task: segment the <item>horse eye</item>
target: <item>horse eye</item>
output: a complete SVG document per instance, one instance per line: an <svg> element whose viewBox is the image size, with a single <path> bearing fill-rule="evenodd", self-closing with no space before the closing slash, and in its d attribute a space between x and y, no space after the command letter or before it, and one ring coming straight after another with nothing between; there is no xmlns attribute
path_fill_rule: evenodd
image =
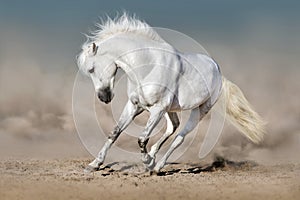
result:
<svg viewBox="0 0 300 200"><path fill-rule="evenodd" d="M94 73L94 67L90 69L87 71L90 73Z"/></svg>

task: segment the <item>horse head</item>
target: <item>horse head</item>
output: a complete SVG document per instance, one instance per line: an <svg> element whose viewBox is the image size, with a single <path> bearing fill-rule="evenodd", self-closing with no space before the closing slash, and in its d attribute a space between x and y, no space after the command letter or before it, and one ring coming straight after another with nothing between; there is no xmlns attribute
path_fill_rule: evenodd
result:
<svg viewBox="0 0 300 200"><path fill-rule="evenodd" d="M83 46L81 53L77 56L77 61L79 69L83 71L87 75L91 78L94 85L95 91L99 99L103 102L107 104L113 99L114 95L113 91L114 85L115 76L117 71L117 66L114 61L113 56L109 54L105 51L101 51L96 43L92 43Z"/></svg>

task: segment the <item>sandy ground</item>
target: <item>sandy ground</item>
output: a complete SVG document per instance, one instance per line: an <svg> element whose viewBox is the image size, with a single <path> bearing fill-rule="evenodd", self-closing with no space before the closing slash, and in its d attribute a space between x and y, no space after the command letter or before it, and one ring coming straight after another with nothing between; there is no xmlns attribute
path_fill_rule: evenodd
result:
<svg viewBox="0 0 300 200"><path fill-rule="evenodd" d="M202 166L198 164L180 164L176 163L168 164L161 174L151 176L147 173L143 172L143 168L140 164L126 163L110 163L102 168L103 169L92 174L83 174L83 168L89 161L85 159L68 160L64 159L56 160L23 160L7 159L0 162L0 199L7 199L107 199L220 199L299 199L300 193L300 164L285 164L269 166L264 166L249 162L233 162L220 159L210 165Z"/></svg>

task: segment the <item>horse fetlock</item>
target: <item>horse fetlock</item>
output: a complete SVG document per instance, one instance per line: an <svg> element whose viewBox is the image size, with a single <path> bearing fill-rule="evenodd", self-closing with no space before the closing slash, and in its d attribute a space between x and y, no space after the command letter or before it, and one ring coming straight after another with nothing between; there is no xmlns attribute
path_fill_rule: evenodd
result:
<svg viewBox="0 0 300 200"><path fill-rule="evenodd" d="M152 171L153 167L154 169L155 163L155 158L152 157L148 154L143 154L142 157L142 161L144 164L146 168L146 170L148 170Z"/></svg>
<svg viewBox="0 0 300 200"><path fill-rule="evenodd" d="M143 154L142 155L142 162L145 164L151 163L149 162L153 159L148 155L150 154L145 153Z"/></svg>
<svg viewBox="0 0 300 200"><path fill-rule="evenodd" d="M141 150L141 153L147 153L147 151L146 146L149 140L149 138L141 137L138 139L138 143Z"/></svg>
<svg viewBox="0 0 300 200"><path fill-rule="evenodd" d="M146 167L147 169L152 171L155 166L155 158L151 158L150 162L147 164L146 163Z"/></svg>
<svg viewBox="0 0 300 200"><path fill-rule="evenodd" d="M149 140L150 139L145 137L141 137L138 139L138 143L141 148L147 145L147 144Z"/></svg>

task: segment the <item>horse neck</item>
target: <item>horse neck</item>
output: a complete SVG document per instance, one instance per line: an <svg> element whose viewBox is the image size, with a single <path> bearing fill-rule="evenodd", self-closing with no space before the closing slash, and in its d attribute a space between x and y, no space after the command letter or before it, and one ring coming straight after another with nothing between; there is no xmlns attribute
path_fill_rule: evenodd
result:
<svg viewBox="0 0 300 200"><path fill-rule="evenodd" d="M142 49L146 47L149 47L149 42L147 38L141 37L131 34L120 34L111 39L109 46L110 48L113 47L114 54L116 58L116 62L118 66L119 67L128 75L130 79L136 82L138 78L137 76L136 78L136 67L140 67L138 62L139 60L139 56L134 52L137 50ZM131 72L135 71L135 73Z"/></svg>

